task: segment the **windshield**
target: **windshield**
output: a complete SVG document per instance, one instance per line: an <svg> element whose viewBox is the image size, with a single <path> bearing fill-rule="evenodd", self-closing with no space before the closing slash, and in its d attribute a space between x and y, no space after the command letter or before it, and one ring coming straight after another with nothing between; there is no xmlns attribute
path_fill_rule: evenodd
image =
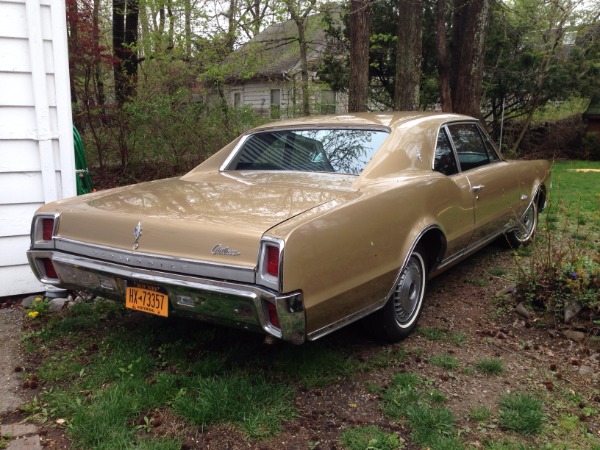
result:
<svg viewBox="0 0 600 450"><path fill-rule="evenodd" d="M388 132L379 130L359 129L311 129L309 130L283 130L257 133L250 136L246 139L227 168L229 170L257 170L280 171L329 172L359 175L388 136Z"/></svg>

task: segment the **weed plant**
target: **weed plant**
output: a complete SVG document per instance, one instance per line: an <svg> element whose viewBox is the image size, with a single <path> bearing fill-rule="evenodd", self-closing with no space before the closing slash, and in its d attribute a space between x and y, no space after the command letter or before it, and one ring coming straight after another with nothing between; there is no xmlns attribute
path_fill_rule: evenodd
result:
<svg viewBox="0 0 600 450"><path fill-rule="evenodd" d="M590 313L590 317L594 320L600 315L600 254L597 247L599 232L597 225L600 215L600 197L597 193L600 186L600 175L594 174L594 178L589 177L589 184L597 185L596 190L586 191L591 187L586 184L584 192L588 197L595 191L596 203L591 203L589 198L578 196L576 187L571 184L568 193L560 188L560 175L557 188L549 194L549 203L545 217L539 221L543 225L541 232L532 244L529 250L515 252L515 259L518 270L516 291L518 300L553 314L556 322L562 322L566 307L577 302ZM566 172L563 166L562 175L568 180L575 175Z"/></svg>
<svg viewBox="0 0 600 450"><path fill-rule="evenodd" d="M504 370L501 359L493 358L491 359L484 359L480 360L475 363L475 368L477 371L486 375L499 375L503 373Z"/></svg>
<svg viewBox="0 0 600 450"><path fill-rule="evenodd" d="M500 401L500 412L501 424L505 429L517 432L521 434L536 434L541 431L544 419L544 415L542 409L542 402L531 394L514 393L516 394L508 394L502 397Z"/></svg>
<svg viewBox="0 0 600 450"><path fill-rule="evenodd" d="M344 447L349 450L363 450L367 449L374 450L396 450L403 447L402 443L396 434L389 434L377 427L370 425L345 430L342 434L341 438L341 442Z"/></svg>

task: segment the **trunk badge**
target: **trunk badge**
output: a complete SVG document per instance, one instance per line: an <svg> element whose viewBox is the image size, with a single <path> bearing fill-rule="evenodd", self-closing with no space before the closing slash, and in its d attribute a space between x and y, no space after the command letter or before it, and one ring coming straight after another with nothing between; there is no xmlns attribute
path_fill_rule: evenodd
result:
<svg viewBox="0 0 600 450"><path fill-rule="evenodd" d="M142 225L141 221L139 221L134 230L133 235L135 239L133 246L133 250L137 250L139 247L138 239L141 237L142 233Z"/></svg>
<svg viewBox="0 0 600 450"><path fill-rule="evenodd" d="M216 244L212 249L210 254L217 255L232 256L236 256L240 255L240 252L236 250L231 249L226 246L222 246L221 244Z"/></svg>

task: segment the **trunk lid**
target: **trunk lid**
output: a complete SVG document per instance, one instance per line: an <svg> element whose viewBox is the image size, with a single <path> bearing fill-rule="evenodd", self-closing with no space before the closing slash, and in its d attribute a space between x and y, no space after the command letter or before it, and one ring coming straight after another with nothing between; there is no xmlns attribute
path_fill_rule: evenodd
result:
<svg viewBox="0 0 600 450"><path fill-rule="evenodd" d="M252 267L256 265L260 238L267 230L305 211L355 191L351 186L356 177L316 173L214 172L195 174L109 190L61 202L58 237L136 252L240 266Z"/></svg>

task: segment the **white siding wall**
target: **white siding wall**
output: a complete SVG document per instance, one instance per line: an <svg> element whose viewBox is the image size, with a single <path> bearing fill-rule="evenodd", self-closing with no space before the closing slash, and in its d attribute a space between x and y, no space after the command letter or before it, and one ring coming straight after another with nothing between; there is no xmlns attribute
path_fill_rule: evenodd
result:
<svg viewBox="0 0 600 450"><path fill-rule="evenodd" d="M14 295L44 290L29 269L25 253L29 246L29 235L31 219L35 210L44 203L76 194L71 109L69 87L65 8L64 0L0 0L0 296Z"/></svg>
<svg viewBox="0 0 600 450"><path fill-rule="evenodd" d="M271 89L281 89L281 118L294 117L294 110L299 114L302 107L302 92L299 87L301 82L298 75L296 83L295 105L294 102L294 83L291 81L261 81L251 80L239 85L228 86L228 98L229 104L233 106L234 102L234 92L241 93L241 105L247 105L269 117L270 113L270 93ZM316 114L320 114L321 110L317 106L321 101L320 90L322 89L318 83L311 85L310 104L311 102L311 113ZM347 94L341 93L336 93L336 109L335 113L342 114L347 113Z"/></svg>

